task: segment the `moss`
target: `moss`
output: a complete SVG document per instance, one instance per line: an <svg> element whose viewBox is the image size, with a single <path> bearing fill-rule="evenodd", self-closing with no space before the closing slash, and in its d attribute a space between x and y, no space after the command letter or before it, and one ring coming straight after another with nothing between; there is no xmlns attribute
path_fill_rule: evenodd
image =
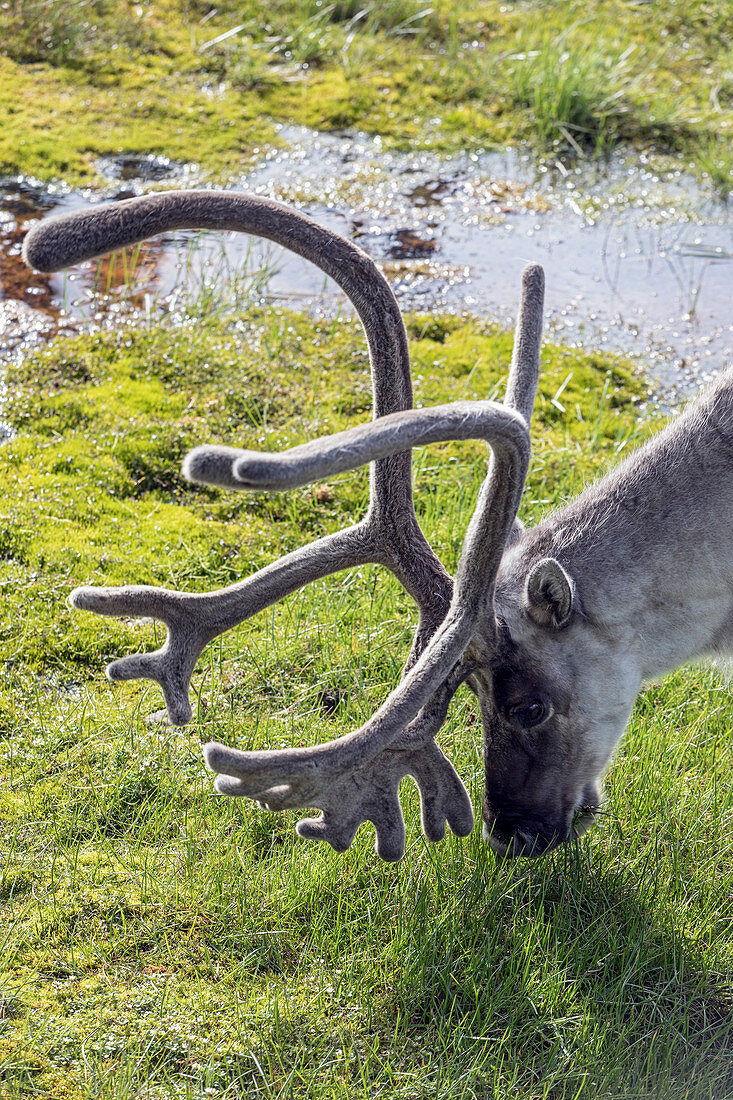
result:
<svg viewBox="0 0 733 1100"><path fill-rule="evenodd" d="M270 448L291 445L362 420L369 403L368 368L360 326L349 322L313 324L287 313L273 319L255 312L235 325L219 320L191 327L100 333L58 341L10 370L7 415L18 435L0 451L2 481L12 487L0 514L0 554L5 591L22 592L20 639L15 615L3 635L4 656L13 664L85 666L138 643L135 625L99 624L93 617L71 615L63 596L79 583L172 583L203 588L230 583L279 552L350 520L364 503L365 473L342 478L324 494L306 488L294 494L219 494L187 485L180 475L181 459L190 448L204 441ZM608 376L609 360L549 348L538 401L539 452L574 449L577 480L597 470L601 445L627 422L640 388L619 363ZM412 345L420 403L496 393L510 353L510 336L477 323L433 319L428 326L416 317L410 327L423 335ZM483 463L481 447L451 445L445 453L470 455L471 465ZM586 453L587 433L598 423L594 453ZM596 408L606 377L605 407ZM429 477L419 472L417 485L424 488ZM562 384L562 402L552 399Z"/></svg>

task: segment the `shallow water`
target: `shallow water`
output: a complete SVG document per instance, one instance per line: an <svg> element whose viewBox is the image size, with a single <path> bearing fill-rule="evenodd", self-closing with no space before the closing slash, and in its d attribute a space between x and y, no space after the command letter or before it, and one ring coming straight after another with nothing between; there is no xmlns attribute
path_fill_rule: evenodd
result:
<svg viewBox="0 0 733 1100"><path fill-rule="evenodd" d="M515 153L440 159L430 154L385 154L377 138L323 135L293 128L282 130L283 148L269 153L235 187L290 202L363 246L382 266L405 309L471 311L510 322L516 306L521 268L527 261L540 261L546 270L548 330L567 343L630 354L666 388L689 390L733 361L733 230L729 205L713 198L693 178L678 172L663 174L638 160L610 164L544 165ZM143 245L136 257L85 265L63 276L41 276L26 271L19 256L22 237L34 219L102 199L127 197L151 188L151 181L195 185L194 170L156 157L110 159L101 166L109 185L104 195L44 189L30 181L9 181L0 191L0 339L6 351L26 347L56 330L128 308L169 309L205 284L227 281L236 271L264 272L268 297L333 310L342 293L312 265L268 243L232 234L185 234Z"/></svg>

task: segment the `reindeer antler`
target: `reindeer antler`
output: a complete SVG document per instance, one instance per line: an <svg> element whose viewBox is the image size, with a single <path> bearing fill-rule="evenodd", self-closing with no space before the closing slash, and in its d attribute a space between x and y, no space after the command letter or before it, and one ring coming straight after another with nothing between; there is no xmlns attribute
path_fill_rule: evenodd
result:
<svg viewBox="0 0 733 1100"><path fill-rule="evenodd" d="M24 255L29 265L50 272L179 227L234 229L273 239L314 262L340 285L356 307L368 340L373 381L375 421L276 455L223 447L199 446L186 457L183 470L188 479L228 488L288 488L372 461L369 511L362 522L295 551L240 583L210 594L186 594L145 586L76 589L69 598L75 607L110 615L145 615L165 622L169 634L161 650L115 660L106 671L112 680L148 677L161 684L171 720L178 725L191 720L188 686L197 658L209 640L312 580L362 563L378 563L390 568L416 602L421 615L401 682L362 729L315 748L243 753L213 742L203 747L207 765L220 774L215 786L222 794L251 797L273 809L319 807L323 815L298 823L299 835L326 840L339 851L348 847L362 820L376 824L378 853L385 859L399 859L404 847L404 824L397 791L402 778L410 773L420 788L423 829L431 841L443 837L446 820L455 833L466 836L474 822L469 798L458 776L433 739L445 719L451 697L471 671L463 656L480 616L490 615L494 578L519 505L530 453L528 423L537 384L543 291L543 270L534 264L524 271L522 298L506 405L476 401L413 411L408 350L404 324L393 293L371 259L353 244L278 203L243 195L202 191L185 191L146 196L48 220L35 227L25 240ZM484 438L492 448L491 462L459 561L455 586L425 539L413 510L410 447L442 440Z"/></svg>

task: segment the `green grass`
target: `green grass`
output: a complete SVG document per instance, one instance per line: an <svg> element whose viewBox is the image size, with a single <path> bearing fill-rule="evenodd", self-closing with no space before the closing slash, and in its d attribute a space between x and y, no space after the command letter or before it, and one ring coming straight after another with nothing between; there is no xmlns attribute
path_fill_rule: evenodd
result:
<svg viewBox="0 0 733 1100"><path fill-rule="evenodd" d="M520 40L518 52L512 55L507 71L508 93L515 106L529 114L535 141L542 151L569 147L579 153L608 151L624 140L659 141L673 148L685 131L684 115L672 105L657 105L658 116L642 117L641 105L643 81L635 55L637 48L633 43L619 53L596 41L581 40L573 44L572 28L565 34L534 33Z"/></svg>
<svg viewBox="0 0 733 1100"><path fill-rule="evenodd" d="M729 0L682 0L671 5L598 0L591 14L581 0L475 0L459 6L449 0L368 2L304 0L226 0L215 6L195 0L130 3L126 0L13 0L0 8L0 111L0 170L87 184L99 181L99 159L126 153L157 154L198 166L200 177L221 180L235 176L276 139L275 127L284 121L329 130L358 129L381 135L388 146L453 152L520 144L544 155L595 155L625 144L649 155L670 153L682 164L691 163L722 194L733 118Z"/></svg>
<svg viewBox="0 0 733 1100"><path fill-rule="evenodd" d="M138 682L111 687L101 673L107 659L153 644L156 628L147 622L110 622L70 611L64 598L77 583L155 582L203 591L242 577L301 542L342 526L363 512L368 488L363 472L288 494L222 494L191 488L177 474L182 453L203 440L276 448L362 421L371 406L363 335L351 321L313 322L295 314L246 310L233 322L214 314L189 324L130 328L63 339L11 369L7 414L18 435L1 449L0 573L4 606L0 692L0 947L0 1097L63 1100L177 1097L368 1098L658 1098L722 1100L733 1095L733 1018L731 1011L733 851L729 692L709 670L684 670L641 694L623 751L610 772L605 820L577 845L537 862L500 863L475 835L429 847L420 836L416 792L404 784L409 851L396 867L378 863L367 826L344 856L296 838L293 814L268 815L252 805L215 799L199 745L212 736L243 747L303 743L339 735L368 715L394 684L409 646L415 611L396 583L371 566L324 580L229 633L206 649L194 679L196 722L176 731L154 720L162 701L156 687ZM637 415L646 390L621 361L548 345L535 421L535 455L522 513L531 523L617 459L649 430ZM416 317L409 320L419 403L499 394L510 353L510 336L478 321ZM452 444L416 452L416 492L421 521L446 565L453 566L486 462L482 446ZM471 695L461 690L440 739L479 804L481 793L480 725ZM322 705L328 692L342 694L337 710Z"/></svg>

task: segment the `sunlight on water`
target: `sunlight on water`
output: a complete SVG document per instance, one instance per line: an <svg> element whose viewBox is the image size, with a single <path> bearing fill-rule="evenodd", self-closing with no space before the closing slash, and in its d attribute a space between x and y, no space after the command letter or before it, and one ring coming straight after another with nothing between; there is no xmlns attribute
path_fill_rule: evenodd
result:
<svg viewBox="0 0 733 1100"><path fill-rule="evenodd" d="M539 260L546 268L548 332L566 343L624 352L649 369L665 388L692 389L732 361L733 234L729 206L710 197L696 181L678 171L664 175L642 161L542 165L515 152L441 159L423 152L414 155L383 152L379 138L317 134L287 127L281 134L286 146L267 154L258 166L238 181L235 187L291 203L358 243L381 264L404 309L470 311L511 323L523 264ZM182 233L145 244L130 255L83 266L65 275L46 277L26 272L20 260L21 238L35 219L102 199L130 197L161 183L167 187L196 185L196 168L152 157L103 164L109 187L105 194L46 189L30 180L7 181L0 191L0 277L4 302L0 303L0 341L7 354L47 338L60 321L66 326L118 316L131 308L149 313L182 309L193 299L221 303L229 295L231 309L248 294L329 312L342 306L342 293L311 264L274 246L236 235Z"/></svg>

